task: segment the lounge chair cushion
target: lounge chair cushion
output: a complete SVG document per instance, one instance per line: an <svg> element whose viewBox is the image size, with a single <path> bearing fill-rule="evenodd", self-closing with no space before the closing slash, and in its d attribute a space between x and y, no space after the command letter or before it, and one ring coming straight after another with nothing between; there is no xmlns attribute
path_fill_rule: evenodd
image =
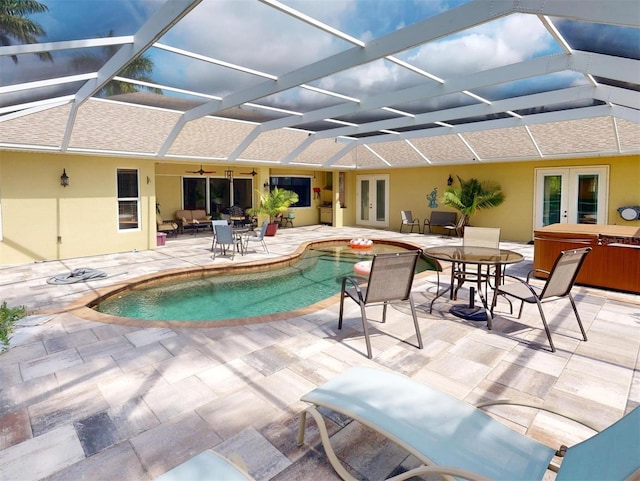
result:
<svg viewBox="0 0 640 481"><path fill-rule="evenodd" d="M253 478L246 473L242 471L235 465L227 459L211 451L204 451L172 469L154 480L157 481L206 481L210 480L223 481L251 481Z"/></svg>
<svg viewBox="0 0 640 481"><path fill-rule="evenodd" d="M568 481L572 480L589 481L635 479L632 474L640 475L640 405L624 417L601 432L597 435L571 447L567 450L559 471L556 477L556 481Z"/></svg>
<svg viewBox="0 0 640 481"><path fill-rule="evenodd" d="M365 367L356 367L348 370L300 398L309 403L328 408L344 414L382 433L428 464L452 466L476 472L495 479L542 479L555 450L512 430L471 405L402 375Z"/></svg>

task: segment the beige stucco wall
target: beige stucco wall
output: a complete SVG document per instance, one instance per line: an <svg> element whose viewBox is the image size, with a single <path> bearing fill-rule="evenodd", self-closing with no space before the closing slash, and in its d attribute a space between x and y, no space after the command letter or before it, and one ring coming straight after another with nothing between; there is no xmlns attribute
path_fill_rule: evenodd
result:
<svg viewBox="0 0 640 481"><path fill-rule="evenodd" d="M153 160L47 153L32 153L0 151L0 206L2 233L0 244L0 265L156 248L155 215L156 192L163 219L171 218L176 210L181 208L181 177L186 170L197 170L200 164L186 163L159 163ZM442 198L448 176L494 181L500 183L506 195L506 202L499 207L476 215L472 220L472 225L501 227L504 240L528 241L532 238L534 173L536 168L593 165L610 165L608 223L640 226L640 221L625 222L615 210L622 205L640 205L640 155L617 157L604 157L546 161L422 167L374 171L345 171L345 207L334 211L334 226L356 226L356 208L355 185L356 175L380 173L389 175L390 200L389 207L389 229L398 230L400 223L400 210L412 210L415 216L422 220L430 214L426 197L435 187L438 191L438 199ZM116 168L136 168L140 171L141 228L135 231L117 232ZM320 199L314 199L312 207L296 209L295 226L316 224L319 220L318 208L322 202L332 201L337 207L338 193L338 171L333 173L333 190L324 189L327 183L325 172L306 169L257 167L253 185L259 190L270 175L315 175L312 186L322 188ZM64 189L60 184L60 176L64 167L70 178L70 186ZM222 173L227 166L217 165L210 169ZM235 166L236 173L252 170ZM438 211L447 209L440 204ZM257 192L253 202L257 205Z"/></svg>
<svg viewBox="0 0 640 481"><path fill-rule="evenodd" d="M0 265L65 258L149 248L155 246L155 217L150 217L149 212L154 212L155 198L154 166L152 162L129 159L56 154L10 152L2 151L0 155L0 206L2 210L2 240L0 244ZM116 168L137 168L140 174L141 223L140 229L124 232L118 232L118 208L116 200ZM69 177L69 186L65 188L60 185L60 177L64 167Z"/></svg>
<svg viewBox="0 0 640 481"><path fill-rule="evenodd" d="M501 239L527 242L532 239L534 208L535 168L583 166L590 165L606 165L610 167L609 185L608 224L636 225L640 227L640 221L623 221L617 211L618 207L628 205L640 205L640 156L587 158L549 161L523 162L458 165L445 167L435 166L376 172L390 174L390 229L400 229L400 210L409 210L422 221L429 216L432 210L453 210L441 204L443 194L447 186L446 182L449 175L457 180L457 175L463 179L476 178L481 181L493 181L501 185L506 197L505 201L501 206L485 211L480 212L472 218L471 223L477 226L501 227ZM439 208L430 210L426 196L436 187Z"/></svg>

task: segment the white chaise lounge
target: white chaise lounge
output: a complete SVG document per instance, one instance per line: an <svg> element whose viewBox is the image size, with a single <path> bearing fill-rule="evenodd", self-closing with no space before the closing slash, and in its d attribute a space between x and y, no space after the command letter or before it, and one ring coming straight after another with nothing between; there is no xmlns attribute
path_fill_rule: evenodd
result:
<svg viewBox="0 0 640 481"><path fill-rule="evenodd" d="M591 481L640 479L640 406L635 409L610 427L577 445L567 448L553 449L509 428L475 407L400 374L364 367L354 367L306 394L301 399L311 404L301 415L298 444L302 446L307 412L311 414L318 424L324 449L334 469L345 481L354 479L340 462L332 449L324 420L317 408L322 407L344 414L381 433L414 455L426 466L399 475L391 479L399 481L430 472L440 472L464 479L487 480L542 480L548 468L557 470L556 481L571 480ZM559 468L549 466L555 454L564 456ZM505 403L498 401L486 405Z"/></svg>

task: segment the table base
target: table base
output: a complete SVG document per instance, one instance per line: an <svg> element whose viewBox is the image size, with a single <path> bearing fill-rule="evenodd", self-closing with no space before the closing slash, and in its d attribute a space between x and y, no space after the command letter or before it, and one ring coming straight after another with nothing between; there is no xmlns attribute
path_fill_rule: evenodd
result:
<svg viewBox="0 0 640 481"><path fill-rule="evenodd" d="M471 321L476 321L478 322L487 321L487 315L486 310L482 307L476 307L460 305L456 305L451 307L449 312L458 317Z"/></svg>
<svg viewBox="0 0 640 481"><path fill-rule="evenodd" d="M478 291L480 295L482 303L482 307L476 307L474 303L475 297L475 288L471 286L470 291L469 306L455 305L451 307L449 312L458 317L471 321L476 321L480 322L488 320L486 302L481 290Z"/></svg>

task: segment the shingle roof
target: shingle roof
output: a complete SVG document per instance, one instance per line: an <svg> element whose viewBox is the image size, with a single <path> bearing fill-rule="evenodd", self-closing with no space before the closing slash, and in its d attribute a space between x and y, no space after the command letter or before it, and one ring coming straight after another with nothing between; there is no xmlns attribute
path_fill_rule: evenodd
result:
<svg viewBox="0 0 640 481"><path fill-rule="evenodd" d="M255 68L239 49L234 51L238 58L222 59L221 45L212 42L208 51L186 49L209 33L193 29L208 25L202 18L212 19L212 28L237 20L229 9L214 10L211 1L181 0L161 3L125 35L79 40L61 35L59 41L0 47L0 62L5 72L0 89L0 148L11 149L74 151L136 155L162 160L197 158L199 162L267 161L279 164L325 167L387 168L416 165L552 158L596 154L619 155L640 152L640 11L635 0L591 0L587 8L580 2L565 0L474 0L435 14L413 14L413 23L376 34L375 25L366 25L367 41L328 25L333 9L337 18L343 2L328 2L315 17L274 0L241 2L249 30L232 39L272 53L263 59L264 67L281 68L274 60L291 57L289 70L272 74ZM453 64L461 38L470 51L482 44L486 28L512 35L504 42L514 51L514 61L462 66L463 73L442 78L426 69L437 69L426 56L449 55ZM152 57L159 75L143 85L161 90L163 94L144 92L99 97L102 88L113 78L139 85L139 81L121 76L122 69L141 53ZM259 39L259 19L285 19L290 29L306 29L305 40L320 32L328 40L305 58L298 45L286 43L287 36ZM59 76L60 63L77 64L59 52L91 52L106 43L118 46L117 52L94 70L79 76ZM497 22L513 20L513 25L536 23L548 38L546 50L527 53L527 40ZM60 54L56 70L47 63L40 73L26 55L43 51ZM161 73L179 69L184 57L190 68L160 82ZM221 78L236 79L226 83L204 72L214 68ZM393 7L387 0L378 0L366 6ZM21 62L8 71L11 55L19 55ZM355 75L360 93L348 85L349 75ZM46 2L53 11L61 0ZM131 4L143 11L143 0ZM200 91L188 82L200 82Z"/></svg>

